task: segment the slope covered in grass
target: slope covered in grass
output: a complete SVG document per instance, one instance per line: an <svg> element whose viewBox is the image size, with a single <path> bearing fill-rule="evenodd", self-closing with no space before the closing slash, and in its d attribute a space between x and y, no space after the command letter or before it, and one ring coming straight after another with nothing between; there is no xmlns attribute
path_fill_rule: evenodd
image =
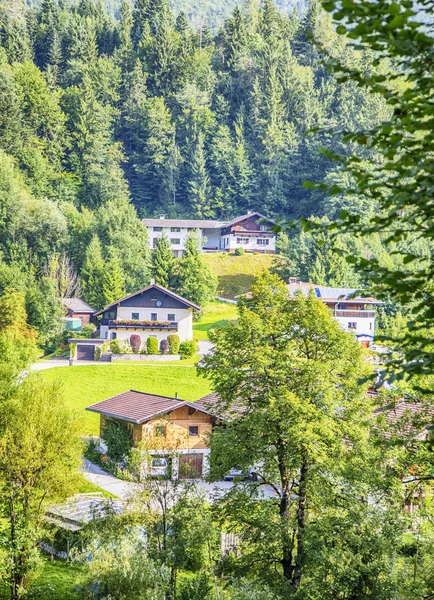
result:
<svg viewBox="0 0 434 600"><path fill-rule="evenodd" d="M200 321L194 323L193 326L194 338L198 340L208 340L208 331L211 329L225 327L230 322L236 320L237 316L237 309L236 305L217 301L208 305L203 309Z"/></svg>
<svg viewBox="0 0 434 600"><path fill-rule="evenodd" d="M273 255L246 253L242 256L226 253L206 253L203 258L209 265L213 272L218 278L219 283L218 288L218 295L222 297L231 299L240 294L247 292L258 275L272 266Z"/></svg>
<svg viewBox="0 0 434 600"><path fill-rule="evenodd" d="M95 364L97 365L55 368L39 372L36 376L41 377L48 381L60 381L68 406L77 412L82 422L81 430L83 435L99 435L99 415L84 410L86 406L131 389L174 397L177 392L181 399L194 401L211 391L210 382L198 376L194 366L163 365L159 366L137 365Z"/></svg>

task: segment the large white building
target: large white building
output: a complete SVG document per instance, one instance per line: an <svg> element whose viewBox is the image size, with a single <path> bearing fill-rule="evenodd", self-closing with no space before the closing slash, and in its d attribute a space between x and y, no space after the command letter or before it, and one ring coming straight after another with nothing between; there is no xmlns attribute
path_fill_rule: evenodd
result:
<svg viewBox="0 0 434 600"><path fill-rule="evenodd" d="M332 311L335 318L340 324L344 330L353 333L363 347L369 347L374 338L375 332L375 320L376 314L373 309L375 305L381 304L381 302L371 297L363 297L356 294L357 290L348 288L337 288L296 281L291 278L288 288L290 295L294 295L300 290L306 297L313 288L316 297L323 301Z"/></svg>
<svg viewBox="0 0 434 600"><path fill-rule="evenodd" d="M275 253L276 233L271 229L276 223L257 212L251 212L247 214L228 221L167 219L163 216L156 219L145 218L141 221L147 229L150 240L151 247L155 247L156 241L159 237L165 235L169 241L172 252L176 256L181 256L185 248L186 240L191 231L196 231L200 238L202 251L220 251L233 252L238 248L242 248L247 252Z"/></svg>

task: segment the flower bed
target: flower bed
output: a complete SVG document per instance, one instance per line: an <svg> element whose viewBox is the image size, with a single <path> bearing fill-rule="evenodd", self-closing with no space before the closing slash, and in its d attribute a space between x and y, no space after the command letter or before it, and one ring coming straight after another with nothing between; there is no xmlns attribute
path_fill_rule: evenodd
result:
<svg viewBox="0 0 434 600"><path fill-rule="evenodd" d="M113 325L117 326L121 325L126 326L130 326L135 327L133 326L144 327L157 327L155 328L162 327L167 328L172 326L173 328L177 328L177 323L172 321L162 321L140 320L134 320L118 319L113 321Z"/></svg>

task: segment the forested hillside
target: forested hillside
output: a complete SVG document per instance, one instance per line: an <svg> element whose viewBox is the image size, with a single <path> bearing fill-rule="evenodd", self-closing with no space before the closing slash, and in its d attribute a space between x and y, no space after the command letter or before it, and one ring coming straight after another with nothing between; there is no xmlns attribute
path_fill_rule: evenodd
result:
<svg viewBox="0 0 434 600"><path fill-rule="evenodd" d="M253 0L242 10L236 8L215 37L206 27L193 28L182 11L175 17L167 0L137 0L134 9L124 1L116 21L97 0L81 0L74 5L54 0L43 0L39 9L27 9L24 1L4 0L0 7L0 293L12 286L25 291L29 319L44 339L56 321L55 296L61 294L65 273L79 274L82 296L89 301L96 295L108 302L149 282L149 253L147 235L137 216L151 215L227 218L254 209L273 217L315 217L332 220L344 207L368 217L376 208L371 202L328 195L302 186L306 178L349 186L337 167L319 152L323 145L345 155L353 150L326 132L327 128L347 129L368 128L387 116L387 106L352 82L338 83L323 62L333 58L364 69L371 57L349 47L345 38L334 33L330 19L313 0L302 18L265 0L261 5ZM309 237L294 237L279 244L285 259L276 268L286 277L289 272L321 282L353 284L354 274L327 244L319 248ZM391 260L378 238L359 246L358 253L374 252ZM354 240L343 240L343 245L354 244Z"/></svg>

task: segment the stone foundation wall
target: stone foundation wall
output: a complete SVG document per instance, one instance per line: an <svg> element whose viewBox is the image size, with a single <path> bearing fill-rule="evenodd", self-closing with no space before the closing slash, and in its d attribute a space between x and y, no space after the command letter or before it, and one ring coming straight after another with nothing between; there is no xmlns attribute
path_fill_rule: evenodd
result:
<svg viewBox="0 0 434 600"><path fill-rule="evenodd" d="M111 354L111 362L120 361L135 361L168 362L177 361L181 359L181 357L179 354L175 355L157 355L135 354Z"/></svg>

